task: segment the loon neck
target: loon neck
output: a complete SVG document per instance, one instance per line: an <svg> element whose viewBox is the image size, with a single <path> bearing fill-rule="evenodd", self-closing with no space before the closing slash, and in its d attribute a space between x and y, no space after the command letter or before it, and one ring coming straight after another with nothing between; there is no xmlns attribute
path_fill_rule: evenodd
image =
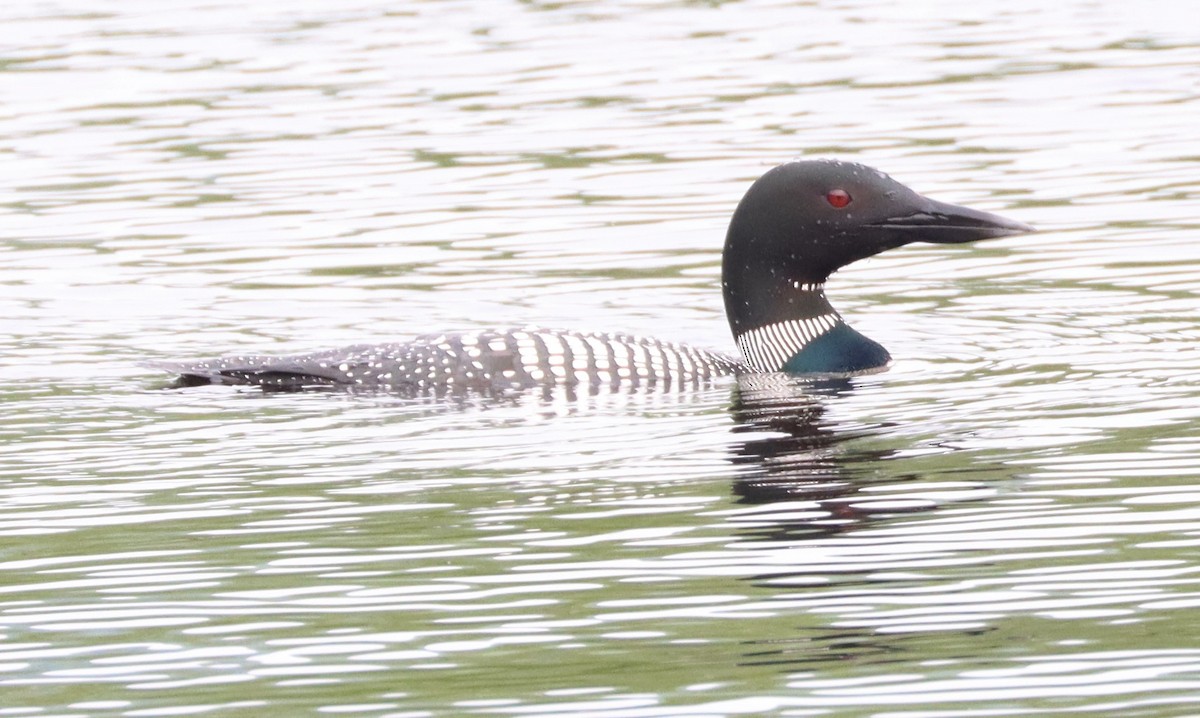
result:
<svg viewBox="0 0 1200 718"><path fill-rule="evenodd" d="M827 300L822 282L791 281L769 293L769 305L756 307L736 319L730 310L730 321L738 347L747 365L759 372L782 372L800 374L846 374L867 372L885 368L891 357L883 347L850 327Z"/></svg>

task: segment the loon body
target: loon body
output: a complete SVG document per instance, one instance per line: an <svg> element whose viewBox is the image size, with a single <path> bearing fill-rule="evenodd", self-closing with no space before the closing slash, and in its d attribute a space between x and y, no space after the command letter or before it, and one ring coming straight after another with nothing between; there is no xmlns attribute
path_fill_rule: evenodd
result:
<svg viewBox="0 0 1200 718"><path fill-rule="evenodd" d="M539 386L639 387L671 388L697 384L725 375L771 372L824 375L850 375L883 370L891 360L885 348L849 327L825 297L824 284L830 273L855 261L911 242L958 243L1029 232L1032 227L999 216L926 198L879 171L859 164L834 161L796 161L771 169L751 186L732 217L723 251L722 284L727 317L741 356L737 359L720 353L630 335L525 329L421 336L406 343L363 345L293 356L236 356L190 363L154 365L180 375L177 385L232 384L284 390L328 387L403 392L476 391L490 393Z"/></svg>
<svg viewBox="0 0 1200 718"><path fill-rule="evenodd" d="M285 390L326 387L341 387L380 391L471 391L490 393L557 384L618 388L623 385L631 387L681 388L744 370L740 363L729 357L687 346L624 334L587 333L528 328L420 336L406 343L352 346L309 354L289 356L236 356L184 365L157 365L181 374L180 385L227 384L259 385L266 389Z"/></svg>

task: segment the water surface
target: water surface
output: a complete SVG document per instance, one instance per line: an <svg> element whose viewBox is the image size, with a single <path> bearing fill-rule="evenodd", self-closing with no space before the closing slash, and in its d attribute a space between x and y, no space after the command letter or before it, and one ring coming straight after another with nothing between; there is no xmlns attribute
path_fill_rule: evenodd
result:
<svg viewBox="0 0 1200 718"><path fill-rule="evenodd" d="M894 4L865 0L834 3L92 3L19 4L0 10L0 149L4 157L0 261L0 715L705 715L1190 715L1200 697L1199 490L1200 145L1195 134L1200 82L1200 18L1193 3L999 2ZM528 324L635 332L732 351L719 293L719 252L728 215L752 179L787 158L832 156L876 165L924 193L1033 222L1042 232L970 246L911 246L839 272L829 296L854 326L892 350L892 371L837 384L723 383L690 391L433 402L335 394L270 395L218 387L172 392L138 361L248 352L294 352L445 330Z"/></svg>

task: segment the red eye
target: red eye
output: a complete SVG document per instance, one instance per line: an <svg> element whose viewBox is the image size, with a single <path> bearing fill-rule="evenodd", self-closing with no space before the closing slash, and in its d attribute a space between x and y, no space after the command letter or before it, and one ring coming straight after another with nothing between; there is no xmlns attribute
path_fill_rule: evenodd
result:
<svg viewBox="0 0 1200 718"><path fill-rule="evenodd" d="M826 196L827 202L833 207L837 209L841 209L846 207L852 202L852 198L849 193L841 189L835 189L828 192Z"/></svg>

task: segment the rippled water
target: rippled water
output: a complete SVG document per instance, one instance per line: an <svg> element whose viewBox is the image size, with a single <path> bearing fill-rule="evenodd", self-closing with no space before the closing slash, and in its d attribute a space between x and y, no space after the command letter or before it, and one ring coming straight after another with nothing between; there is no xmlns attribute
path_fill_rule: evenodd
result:
<svg viewBox="0 0 1200 718"><path fill-rule="evenodd" d="M1200 139L1200 9L1193 3L1026 2L654 3L161 2L6 4L0 58L0 395L0 715L686 715L1190 715L1200 699L1200 433ZM448 404L332 394L270 396L219 388L171 391L138 361L251 351L291 352L447 330L526 324L634 332L732 350L719 299L719 255L726 219L750 180L793 156L835 156L876 165L923 192L1035 223L1042 233L971 246L911 246L842 271L829 295L854 325L892 350L892 371L843 383L741 386L727 383L693 392L539 396Z"/></svg>

